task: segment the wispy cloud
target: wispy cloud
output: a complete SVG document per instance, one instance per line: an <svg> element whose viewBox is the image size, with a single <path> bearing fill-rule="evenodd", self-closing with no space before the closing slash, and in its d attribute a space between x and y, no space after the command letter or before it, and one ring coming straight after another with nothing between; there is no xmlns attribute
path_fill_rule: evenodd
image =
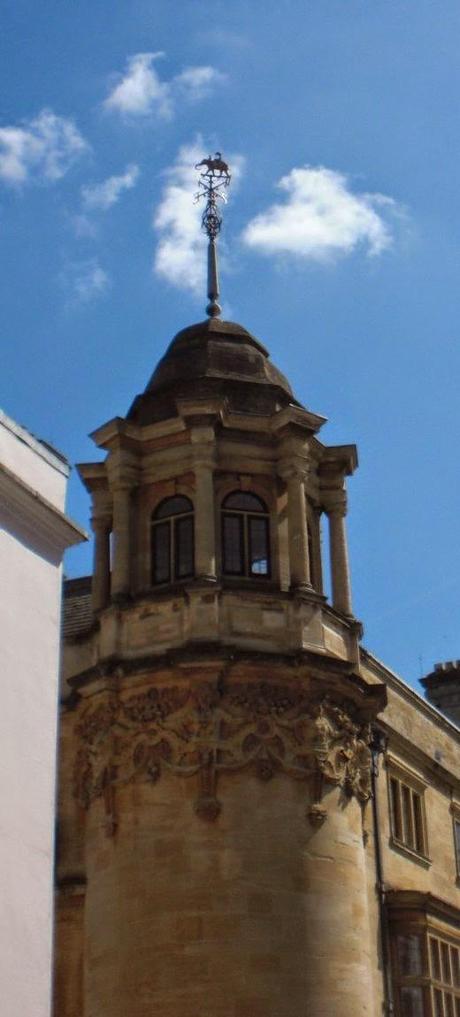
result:
<svg viewBox="0 0 460 1017"><path fill-rule="evenodd" d="M220 72L211 66L192 66L185 69L171 81L171 89L181 92L189 101L194 102L204 99L212 90L215 85L225 80L225 76Z"/></svg>
<svg viewBox="0 0 460 1017"><path fill-rule="evenodd" d="M377 256L390 246L393 240L391 226L386 215L398 209L395 200L380 194L356 193L352 191L349 179L345 174L323 167L304 166L294 169L280 180L277 186L286 194L286 200L272 205L249 222L243 232L242 239L247 246L264 254L292 255L305 260L322 261L349 254L361 246L371 256Z"/></svg>
<svg viewBox="0 0 460 1017"><path fill-rule="evenodd" d="M175 164L166 171L167 182L164 188L161 200L155 212L153 224L159 235L159 239L154 260L154 271L176 286L190 290L195 293L204 293L205 277L205 238L200 229L202 210L192 199L197 187L197 174L194 166L202 157L203 148L198 140L195 144L181 146Z"/></svg>
<svg viewBox="0 0 460 1017"><path fill-rule="evenodd" d="M155 114L161 119L167 120L173 117L178 99L193 102L203 99L215 85L224 80L224 75L211 66L194 66L186 68L179 74L168 81L161 79L154 63L165 55L161 52L136 53L128 59L125 73L113 88L104 103L106 109L118 112L126 116L136 117Z"/></svg>
<svg viewBox="0 0 460 1017"><path fill-rule="evenodd" d="M194 204L194 195L197 190L197 172L194 167L203 157L204 148L201 139L197 138L195 142L180 148L176 161L165 173L166 181L160 202L154 214L153 225L159 235L159 239L154 258L154 272L176 286L204 296L206 280L206 238L201 230L202 204ZM237 183L243 169L243 157L233 154L229 159L232 170L233 186Z"/></svg>
<svg viewBox="0 0 460 1017"><path fill-rule="evenodd" d="M19 185L31 181L56 181L64 176L72 164L89 146L78 130L73 120L58 115L49 109L43 109L37 117L15 126L0 127L0 179L10 185Z"/></svg>
<svg viewBox="0 0 460 1017"><path fill-rule="evenodd" d="M89 210L100 210L105 211L118 202L123 192L132 189L136 184L139 177L139 167L135 164L129 164L124 173L120 175L114 175L99 183L95 184L86 185L81 188L81 194L83 207Z"/></svg>
<svg viewBox="0 0 460 1017"><path fill-rule="evenodd" d="M79 261L68 263L60 276L60 281L67 294L66 306L69 308L88 303L97 298L101 297L109 288L111 284L109 275L101 266L97 258L90 258Z"/></svg>

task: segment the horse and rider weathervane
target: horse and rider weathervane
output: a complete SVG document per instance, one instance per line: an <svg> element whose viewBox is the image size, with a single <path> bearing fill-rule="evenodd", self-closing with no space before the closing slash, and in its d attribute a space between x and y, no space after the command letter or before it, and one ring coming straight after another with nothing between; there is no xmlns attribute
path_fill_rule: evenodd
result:
<svg viewBox="0 0 460 1017"><path fill-rule="evenodd" d="M209 303L205 312L212 318L220 316L221 310L218 302L219 292L216 241L222 225L222 218L219 208L219 201L226 203L225 191L231 182L231 175L227 163L223 160L220 152L216 152L214 158L210 156L196 164L195 169L200 170L199 189L195 196L196 203L202 199L206 202L202 217L202 228L208 238L208 293Z"/></svg>

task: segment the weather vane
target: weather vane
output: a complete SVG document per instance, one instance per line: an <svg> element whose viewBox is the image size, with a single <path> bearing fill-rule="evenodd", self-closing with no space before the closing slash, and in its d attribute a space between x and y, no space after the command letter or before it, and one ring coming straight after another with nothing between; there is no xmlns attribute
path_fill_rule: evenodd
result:
<svg viewBox="0 0 460 1017"><path fill-rule="evenodd" d="M195 196L195 202L199 202L203 198L206 202L202 217L202 228L208 238L208 293L209 303L205 312L211 317L218 317L222 311L218 302L219 292L216 241L222 225L222 218L219 207L219 202L226 203L225 191L231 182L231 175L227 163L223 160L220 152L216 152L214 157L209 157L196 164L195 169L200 170L199 189Z"/></svg>

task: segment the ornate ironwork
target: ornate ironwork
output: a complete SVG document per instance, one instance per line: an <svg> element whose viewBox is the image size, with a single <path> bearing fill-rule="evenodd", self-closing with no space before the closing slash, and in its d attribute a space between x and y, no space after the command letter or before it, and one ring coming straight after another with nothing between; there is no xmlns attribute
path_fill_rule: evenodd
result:
<svg viewBox="0 0 460 1017"><path fill-rule="evenodd" d="M230 185L231 177L228 165L223 159L220 152L216 152L214 158L210 156L195 165L195 169L200 170L199 189L194 197L196 202L205 199L206 203L202 218L202 227L209 240L215 240L219 233L222 225L222 217L219 211L218 201L226 202L225 189Z"/></svg>
<svg viewBox="0 0 460 1017"><path fill-rule="evenodd" d="M222 224L222 217L219 207L219 202L227 202L225 191L231 182L231 174L227 163L223 160L220 152L216 152L214 157L210 156L197 163L195 168L200 171L199 188L195 196L196 203L203 199L205 200L205 206L202 217L202 227L208 238L209 243L208 256L208 290L209 304L206 311L212 318L220 315L221 309L218 303L219 291L217 261L217 254L215 244L216 239L220 232Z"/></svg>

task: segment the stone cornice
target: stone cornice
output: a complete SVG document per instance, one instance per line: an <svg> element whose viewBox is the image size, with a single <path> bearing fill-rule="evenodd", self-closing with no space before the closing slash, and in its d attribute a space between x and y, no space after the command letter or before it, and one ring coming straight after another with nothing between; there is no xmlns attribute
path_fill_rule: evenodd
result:
<svg viewBox="0 0 460 1017"><path fill-rule="evenodd" d="M137 442L141 439L141 429L124 418L117 416L92 432L89 436L99 448L109 449L121 447Z"/></svg>
<svg viewBox="0 0 460 1017"><path fill-rule="evenodd" d="M304 436L316 433L326 422L327 418L324 417L302 408L291 405L276 413L271 419L271 430L276 435L282 436L285 434L298 433Z"/></svg>
<svg viewBox="0 0 460 1017"><path fill-rule="evenodd" d="M95 463L80 463L75 465L79 476L87 491L90 493L97 489L102 489L107 488L108 484L105 462L99 462Z"/></svg>
<svg viewBox="0 0 460 1017"><path fill-rule="evenodd" d="M320 471L335 472L339 475L352 475L358 466L358 457L356 445L350 444L348 445L323 447L324 449L321 460Z"/></svg>
<svg viewBox="0 0 460 1017"><path fill-rule="evenodd" d="M406 890L388 889L386 895L386 902L390 915L395 920L398 916L398 912L402 912L406 921L409 913L413 912L414 918L422 916L425 918L432 917L446 921L460 929L460 910L449 902L430 893L413 890Z"/></svg>
<svg viewBox="0 0 460 1017"><path fill-rule="evenodd" d="M451 737L460 742L460 728L420 695L417 691L407 684L402 678L380 661L369 651L361 646L360 653L363 661L375 675L378 680L383 681L391 687L415 708L421 712L431 721L446 731Z"/></svg>
<svg viewBox="0 0 460 1017"><path fill-rule="evenodd" d="M38 536L53 550L62 554L65 549L88 539L86 532L70 519L37 491L28 485L4 466L0 464L0 503L15 522L19 522L34 534Z"/></svg>

